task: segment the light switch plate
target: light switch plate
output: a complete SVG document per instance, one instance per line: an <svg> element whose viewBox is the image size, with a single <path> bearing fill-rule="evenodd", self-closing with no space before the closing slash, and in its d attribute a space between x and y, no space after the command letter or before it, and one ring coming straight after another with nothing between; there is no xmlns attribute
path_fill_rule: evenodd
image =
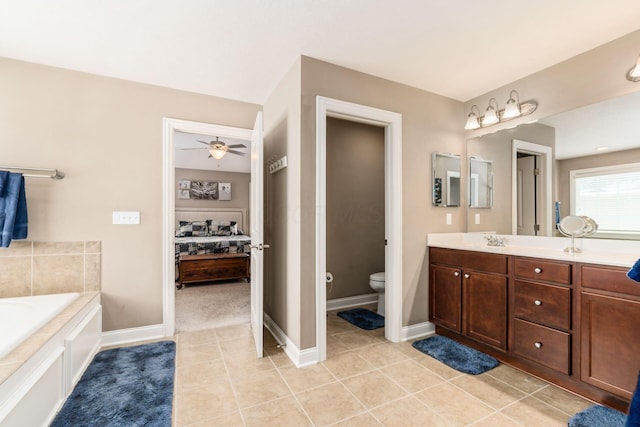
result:
<svg viewBox="0 0 640 427"><path fill-rule="evenodd" d="M447 225L451 225L452 223L452 214L450 213L446 213L446 223Z"/></svg>
<svg viewBox="0 0 640 427"><path fill-rule="evenodd" d="M113 211L113 224L124 225L133 225L140 224L140 212L134 211Z"/></svg>
<svg viewBox="0 0 640 427"><path fill-rule="evenodd" d="M477 213L475 215L475 223L476 225L480 224L480 215L481 214Z"/></svg>

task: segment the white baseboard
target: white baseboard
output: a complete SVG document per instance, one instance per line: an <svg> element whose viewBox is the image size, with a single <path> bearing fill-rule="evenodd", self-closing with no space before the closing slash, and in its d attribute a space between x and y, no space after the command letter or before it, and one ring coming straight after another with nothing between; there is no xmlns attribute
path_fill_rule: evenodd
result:
<svg viewBox="0 0 640 427"><path fill-rule="evenodd" d="M373 293L371 294L367 294L329 300L327 300L326 307L327 311L329 311L353 307L367 304L378 303L378 293Z"/></svg>
<svg viewBox="0 0 640 427"><path fill-rule="evenodd" d="M164 325L158 324L159 325L154 325L104 332L102 334L102 346L104 347L125 344L141 341L157 339L164 337Z"/></svg>
<svg viewBox="0 0 640 427"><path fill-rule="evenodd" d="M407 341L419 338L424 338L435 334L435 326L433 323L426 321L428 322L424 322L408 326L402 328L400 337L401 341Z"/></svg>
<svg viewBox="0 0 640 427"><path fill-rule="evenodd" d="M317 347L306 349L301 351L285 333L279 327L268 314L264 313L264 325L273 335L278 342L284 345L284 351L296 367L300 368L318 363L318 354Z"/></svg>

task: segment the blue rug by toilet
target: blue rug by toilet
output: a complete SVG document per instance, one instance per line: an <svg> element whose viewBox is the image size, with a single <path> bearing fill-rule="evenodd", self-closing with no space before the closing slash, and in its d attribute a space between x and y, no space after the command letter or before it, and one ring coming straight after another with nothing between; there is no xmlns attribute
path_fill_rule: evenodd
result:
<svg viewBox="0 0 640 427"><path fill-rule="evenodd" d="M150 344L107 350L97 353L85 372L51 425L51 427L67 427L72 426L95 427L149 426L160 427L171 427L173 391L175 364L175 341L164 341Z"/></svg>
<svg viewBox="0 0 640 427"><path fill-rule="evenodd" d="M579 412L570 419L568 423L568 427L624 427L626 422L626 415L610 408L599 405L593 405L583 411Z"/></svg>
<svg viewBox="0 0 640 427"><path fill-rule="evenodd" d="M438 360L452 368L461 372L476 375L480 374L494 368L499 364L498 360L493 357L466 346L443 336L436 335L425 339L413 342L412 346L418 350Z"/></svg>
<svg viewBox="0 0 640 427"><path fill-rule="evenodd" d="M366 309L360 308L355 308L349 310L338 312L337 315L353 325L365 330L372 330L384 327L384 317L376 313Z"/></svg>

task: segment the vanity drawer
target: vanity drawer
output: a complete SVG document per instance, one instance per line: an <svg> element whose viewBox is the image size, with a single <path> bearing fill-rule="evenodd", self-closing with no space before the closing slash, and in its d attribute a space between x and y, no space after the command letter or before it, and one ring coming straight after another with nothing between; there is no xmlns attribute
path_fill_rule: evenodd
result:
<svg viewBox="0 0 640 427"><path fill-rule="evenodd" d="M579 267L581 274L581 286L584 288L590 288L630 295L640 296L640 285L626 276L626 272L630 269L607 266L601 266L581 264Z"/></svg>
<svg viewBox="0 0 640 427"><path fill-rule="evenodd" d="M563 284L571 284L571 264L530 258L523 258L515 257L515 276L526 278Z"/></svg>
<svg viewBox="0 0 640 427"><path fill-rule="evenodd" d="M571 329L571 289L567 287L522 281L517 279L514 284L515 288L515 297L514 312L516 317L549 326L567 330Z"/></svg>
<svg viewBox="0 0 640 427"><path fill-rule="evenodd" d="M458 267L483 271L501 274L507 274L508 257L504 255L470 251L448 249L442 248L430 248L429 257L430 263L452 265Z"/></svg>
<svg viewBox="0 0 640 427"><path fill-rule="evenodd" d="M515 354L568 375L570 374L570 334L543 326L528 322L523 320L514 319L514 337L513 350Z"/></svg>

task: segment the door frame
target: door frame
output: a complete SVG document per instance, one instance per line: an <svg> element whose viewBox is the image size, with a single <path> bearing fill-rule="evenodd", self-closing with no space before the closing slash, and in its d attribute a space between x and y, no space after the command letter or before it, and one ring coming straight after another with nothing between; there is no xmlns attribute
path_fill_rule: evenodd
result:
<svg viewBox="0 0 640 427"><path fill-rule="evenodd" d="M385 261L386 282L385 297L385 336L388 341L400 342L402 323L402 114L362 105L325 97L317 96L316 101L316 273L316 344L319 361L326 360L326 218L326 118L330 117L377 126L384 127L385 149L385 237L387 241Z"/></svg>
<svg viewBox="0 0 640 427"><path fill-rule="evenodd" d="M540 223L540 231L539 236L552 236L552 169L553 151L552 147L514 139L512 142L512 157L511 162L512 170L511 177L512 199L512 234L517 235L517 173L517 157L518 153L525 153L537 156L541 160L539 163L540 172L539 177L540 179L539 194L536 194Z"/></svg>
<svg viewBox="0 0 640 427"><path fill-rule="evenodd" d="M175 158L174 154L175 146L174 136L176 131L190 133L240 139L251 141L252 129L239 128L207 123L168 118L163 118L163 169L162 174L163 180L162 203L162 241L163 255L162 272L163 294L163 330L164 336L172 336L175 332L175 248L174 244L175 228Z"/></svg>

